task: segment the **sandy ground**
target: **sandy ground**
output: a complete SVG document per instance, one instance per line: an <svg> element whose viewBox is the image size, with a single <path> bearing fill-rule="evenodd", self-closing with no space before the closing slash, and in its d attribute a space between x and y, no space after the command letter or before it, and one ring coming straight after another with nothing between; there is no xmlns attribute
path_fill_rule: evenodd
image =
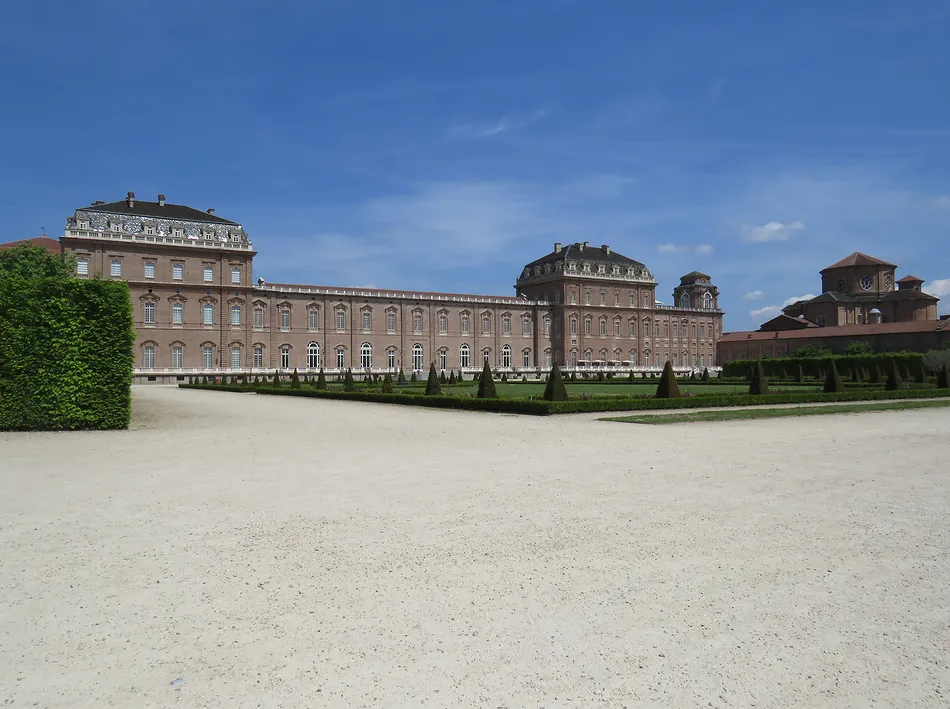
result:
<svg viewBox="0 0 950 709"><path fill-rule="evenodd" d="M0 706L29 707L754 707L934 707L950 705L950 409L660 427L611 424L580 418L531 418L147 387L135 389L136 421L131 432L0 435Z"/></svg>

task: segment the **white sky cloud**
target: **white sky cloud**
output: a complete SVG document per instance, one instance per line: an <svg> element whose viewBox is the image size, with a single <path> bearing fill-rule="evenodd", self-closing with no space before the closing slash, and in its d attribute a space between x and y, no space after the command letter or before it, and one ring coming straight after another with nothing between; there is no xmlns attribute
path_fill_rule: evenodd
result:
<svg viewBox="0 0 950 709"><path fill-rule="evenodd" d="M944 195L934 199L934 204L943 207L950 207L950 195Z"/></svg>
<svg viewBox="0 0 950 709"><path fill-rule="evenodd" d="M785 307L801 300L809 300L817 296L809 293L804 295L787 298L782 305L768 305L761 308L749 311L749 315L754 318L761 318L766 315L769 318L779 314ZM762 296L762 291L752 291L743 295L743 299L752 300Z"/></svg>
<svg viewBox="0 0 950 709"><path fill-rule="evenodd" d="M783 308L790 305L801 300L810 300L816 297L816 294L808 293L804 295L791 297L786 299L783 303Z"/></svg>
<svg viewBox="0 0 950 709"><path fill-rule="evenodd" d="M755 318L766 316L772 316L778 314L781 310L780 306L770 305L759 309L749 311L749 315Z"/></svg>
<svg viewBox="0 0 950 709"><path fill-rule="evenodd" d="M950 296L950 278L946 279L938 279L926 284L922 287L923 291L933 296L940 297Z"/></svg>
<svg viewBox="0 0 950 709"><path fill-rule="evenodd" d="M657 246L657 252L664 254L684 254L689 253L699 255L710 255L714 252L714 248L711 244L684 245L668 243Z"/></svg>
<svg viewBox="0 0 950 709"><path fill-rule="evenodd" d="M760 226L752 227L745 227L743 230L743 239L748 242L757 243L779 241L786 241L793 231L801 230L805 228L804 224L800 221L795 221L788 224L772 221Z"/></svg>
<svg viewBox="0 0 950 709"><path fill-rule="evenodd" d="M456 126L449 130L448 139L477 140L491 137L510 130L524 128L545 118L549 113L548 108L541 108L528 114L518 115L506 115L491 123L469 123Z"/></svg>
<svg viewBox="0 0 950 709"><path fill-rule="evenodd" d="M742 297L745 300L756 300L760 299L764 296L764 292L760 290L755 290L744 293Z"/></svg>

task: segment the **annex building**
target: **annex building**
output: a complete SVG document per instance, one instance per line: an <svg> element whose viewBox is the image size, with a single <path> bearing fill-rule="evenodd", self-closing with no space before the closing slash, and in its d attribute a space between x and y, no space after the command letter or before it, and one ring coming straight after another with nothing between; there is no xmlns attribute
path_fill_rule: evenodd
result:
<svg viewBox="0 0 950 709"><path fill-rule="evenodd" d="M789 356L799 347L816 344L841 354L853 342L865 342L876 352L909 350L920 352L937 349L950 340L950 319L938 317L937 298L922 291L924 280L912 275L896 278L896 265L856 251L821 271L822 293L811 299L798 301L784 308L780 315L762 324L758 330L725 333L719 343L719 362Z"/></svg>
<svg viewBox="0 0 950 709"><path fill-rule="evenodd" d="M440 370L478 371L487 360L494 369L514 373L543 371L555 361L568 368L645 370L661 368L668 360L679 370L700 369L715 363L723 316L718 303L719 292L708 275L695 271L684 276L673 290L673 306L657 303L657 283L646 266L603 245L555 243L552 251L523 267L515 280L515 296L491 296L264 282L253 274L254 245L240 223L191 207L168 203L161 194L156 201L139 201L131 191L124 200L79 207L68 219L59 247L75 256L78 277L122 279L129 283L136 313L136 376L156 379L202 372L290 370L375 372L427 370L431 361Z"/></svg>

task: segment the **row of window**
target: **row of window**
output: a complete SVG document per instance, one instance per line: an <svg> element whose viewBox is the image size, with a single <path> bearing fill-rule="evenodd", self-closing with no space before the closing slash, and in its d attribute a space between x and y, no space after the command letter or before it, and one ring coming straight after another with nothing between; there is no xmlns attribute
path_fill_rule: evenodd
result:
<svg viewBox="0 0 950 709"><path fill-rule="evenodd" d="M76 263L76 271L78 275L84 276L89 274L89 259L85 257L78 257ZM123 274L123 261L119 259L112 259L110 266L110 276L120 278ZM149 280L155 279L155 262L147 260L144 264L144 279ZM178 281L183 280L183 273L184 265L180 263L172 263L172 279ZM206 264L203 268L203 282L214 283L214 267ZM241 284L241 267L231 267L231 284Z"/></svg>
<svg viewBox="0 0 950 709"><path fill-rule="evenodd" d="M148 301L144 303L144 323L148 325L153 325L156 321L156 302ZM202 324L207 326L214 325L214 305L210 303L204 303L201 308L202 318ZM183 325L183 304L176 302L171 304L171 323L174 325ZM230 321L232 326L240 326L242 321L242 306L236 304L231 306L230 311L231 316Z"/></svg>
<svg viewBox="0 0 950 709"><path fill-rule="evenodd" d="M689 331L684 323L681 328L675 321L672 325L673 338L678 338L681 331L684 338L690 333L693 339L697 339L697 331L700 340L706 338L706 327L704 323L698 324L692 323ZM655 322L653 329L654 337L661 338L661 324L664 337L669 337L671 324L667 322L663 323ZM622 337L622 318L616 316L613 321L613 337ZM592 336L593 317L589 315L584 317L584 336ZM599 321L600 337L608 337L608 319L603 315ZM631 317L628 322L628 333L630 337L637 337L637 321ZM570 334L575 337L578 333L578 319L572 315L570 319ZM643 324L643 336L648 339L651 335L651 324L649 319L644 319ZM708 336L713 337L713 327L710 323Z"/></svg>
<svg viewBox="0 0 950 709"><path fill-rule="evenodd" d="M637 350L630 350L628 360L623 361L623 353L619 348L613 351L613 360L608 360L608 353L606 349L600 350L600 360L593 360L593 351L589 349L584 351L584 359L580 359L578 350L573 348L570 352L570 365L575 368L580 363L589 364L595 362L625 364L632 366L639 366ZM703 367L707 366L707 354L693 351L691 358L689 352L683 352L681 357L676 351L672 355L672 366L684 366ZM661 367L661 356L658 351L652 354L652 366ZM647 349L643 354L643 361L642 366L651 366L651 352ZM712 347L708 352L708 365L712 365L714 361ZM663 362L669 361L671 356L669 352L664 352Z"/></svg>

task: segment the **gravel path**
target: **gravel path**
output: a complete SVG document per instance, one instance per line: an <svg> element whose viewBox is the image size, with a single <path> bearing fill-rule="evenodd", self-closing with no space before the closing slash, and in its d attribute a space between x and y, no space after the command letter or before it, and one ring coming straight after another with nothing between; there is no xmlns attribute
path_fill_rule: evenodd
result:
<svg viewBox="0 0 950 709"><path fill-rule="evenodd" d="M950 437L950 409L662 427L620 426L573 417L536 418L183 390L156 386L135 388L135 424L130 432L0 435L0 706L29 707L631 707L950 707Z"/></svg>

